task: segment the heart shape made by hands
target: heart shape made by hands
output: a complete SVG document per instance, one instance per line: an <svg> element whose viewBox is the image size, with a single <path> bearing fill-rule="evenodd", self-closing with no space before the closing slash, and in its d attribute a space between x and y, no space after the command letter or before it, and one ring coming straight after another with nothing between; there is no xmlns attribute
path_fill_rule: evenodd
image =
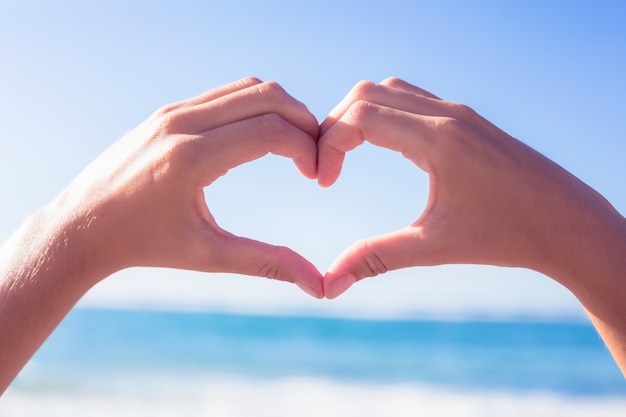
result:
<svg viewBox="0 0 626 417"><path fill-rule="evenodd" d="M301 176L294 170L292 162L286 158L271 155L233 169L205 190L207 201L220 226L234 234L288 247L303 255L321 271L325 271L338 255L356 241L372 236L384 234L407 226L417 219L425 206L428 190L427 175L396 152L365 143L347 155L341 177L330 188L321 188L316 183Z"/></svg>
<svg viewBox="0 0 626 417"><path fill-rule="evenodd" d="M271 196L259 187L255 199L234 206L251 207L261 221L229 223L218 216L225 228L235 231L242 227L240 235L254 237L255 229L269 225L271 229L256 236L258 240L276 242L302 253L314 254L311 260L316 264L332 259L327 252L340 253L324 274L322 292L314 265L288 251L273 251L278 254L257 269L259 275L291 280L314 296L336 297L358 280L405 267L450 264L475 264L523 267L543 272L555 260L545 257L545 251L558 244L550 233L556 220L564 231L581 222L579 218L560 219L571 202L597 198L581 188L573 190L571 175L483 118L467 106L444 101L422 89L395 78L378 83L360 82L329 114L318 130L311 128L309 113L301 114L308 122L308 137L317 136L317 175L311 150L295 153L282 148L276 153L293 157L300 170L310 178L316 175L319 185L332 187L323 194L313 185L300 185L292 190L285 189L289 176L283 175L278 179L254 175L257 187L264 182L280 183L279 195ZM360 173L350 178L350 167L343 164L346 153L353 154L365 149ZM426 202L391 201L387 191L406 196L426 197ZM411 191L412 178L428 172L428 186ZM381 148L395 155L393 161L383 161ZM388 213L401 209L409 211L400 219ZM263 200L271 204L265 213L260 210ZM392 168L404 166L403 172L392 173ZM277 224L286 225L278 235L275 228ZM550 196L550 205L545 205L544 196ZM361 146L365 142L381 147ZM545 210L537 217L537 207ZM385 182L377 182L387 174ZM363 216L365 208L371 213Z"/></svg>

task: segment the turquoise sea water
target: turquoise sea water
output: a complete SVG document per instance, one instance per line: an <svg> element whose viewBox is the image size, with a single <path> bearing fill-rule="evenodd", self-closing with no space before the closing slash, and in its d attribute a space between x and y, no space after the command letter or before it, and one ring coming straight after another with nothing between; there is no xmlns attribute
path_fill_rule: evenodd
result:
<svg viewBox="0 0 626 417"><path fill-rule="evenodd" d="M626 383L593 327L587 323L396 320L379 321L329 318L265 316L229 314L77 309L71 313L40 350L7 392L10 404L11 399L94 396L103 387L148 386L158 380L161 387L176 386L177 395L185 395L212 381L223 389L226 381L245 380L252 389L263 389L278 381L325 381L340 389L348 387L387 387L419 387L421 393L427 390L488 398L505 394L517 399L539 395L565 399L585 399L599 405L626 401ZM231 382L234 393L243 385ZM135 392L124 388L123 393Z"/></svg>

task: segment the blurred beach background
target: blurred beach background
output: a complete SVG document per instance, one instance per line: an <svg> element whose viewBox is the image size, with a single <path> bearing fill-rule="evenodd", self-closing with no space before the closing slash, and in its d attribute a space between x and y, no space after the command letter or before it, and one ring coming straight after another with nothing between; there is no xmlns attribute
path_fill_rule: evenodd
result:
<svg viewBox="0 0 626 417"><path fill-rule="evenodd" d="M30 214L50 201L95 157L161 105L182 99L249 75L278 82L322 120L356 82L398 76L449 100L465 103L509 133L550 157L607 197L621 213L626 213L624 115L626 60L626 6L618 2L411 2L395 1L331 2L231 1L111 2L0 1L0 191L3 197L0 237L3 241ZM311 299L293 285L251 277L157 269L131 269L118 273L89 292L0 398L0 416L144 415L303 416L453 415L458 416L617 416L626 413L626 382L574 297L556 283L530 270L455 265L432 268L411 268L360 282L335 301ZM219 224L233 233L292 247L324 271L344 248L358 239L403 227L416 219L426 203L428 177L397 154L365 144L348 155L341 178L326 190L299 176L290 161L273 155L237 168L206 189L207 201Z"/></svg>

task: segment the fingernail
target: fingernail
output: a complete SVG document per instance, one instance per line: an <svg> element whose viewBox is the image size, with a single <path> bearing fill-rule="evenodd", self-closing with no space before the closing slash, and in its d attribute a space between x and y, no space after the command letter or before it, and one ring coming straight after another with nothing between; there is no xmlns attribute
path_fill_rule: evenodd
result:
<svg viewBox="0 0 626 417"><path fill-rule="evenodd" d="M354 284L357 280L355 276L349 273L338 276L338 277L333 279L325 280L324 285L325 294L326 298L331 299L335 298L345 292L348 288Z"/></svg>
<svg viewBox="0 0 626 417"><path fill-rule="evenodd" d="M296 285L302 290L308 294L314 297L319 299L323 298L323 293L319 290L317 290L303 282L296 282Z"/></svg>

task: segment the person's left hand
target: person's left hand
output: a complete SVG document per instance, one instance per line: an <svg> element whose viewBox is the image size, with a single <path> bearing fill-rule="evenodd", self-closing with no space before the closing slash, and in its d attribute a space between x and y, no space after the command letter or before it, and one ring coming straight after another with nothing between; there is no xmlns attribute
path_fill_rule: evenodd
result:
<svg viewBox="0 0 626 417"><path fill-rule="evenodd" d="M293 159L300 172L308 178L316 178L316 141L319 127L317 121L304 105L290 96L276 83L247 78L196 97L163 107L106 151L57 198L49 211L58 222L70 222L69 230L85 246L85 261L100 271L99 279L123 268L134 266L158 266L212 272L229 272L266 277L295 283L308 293L319 298L323 297L322 275L311 263L290 249L236 236L219 227L206 204L203 189L234 167L272 153Z"/></svg>

